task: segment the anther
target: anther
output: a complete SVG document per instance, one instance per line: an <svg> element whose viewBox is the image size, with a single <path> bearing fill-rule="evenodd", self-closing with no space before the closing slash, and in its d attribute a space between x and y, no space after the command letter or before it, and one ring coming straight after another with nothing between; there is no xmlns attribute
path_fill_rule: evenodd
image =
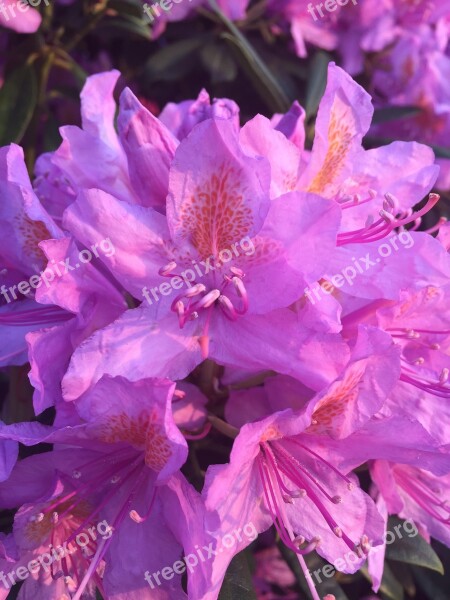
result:
<svg viewBox="0 0 450 600"><path fill-rule="evenodd" d="M242 279L243 278L245 277L245 272L240 269L234 266L233 266L231 267L230 268L230 272L234 274L236 276Z"/></svg>
<svg viewBox="0 0 450 600"><path fill-rule="evenodd" d="M159 275L163 276L167 276L177 267L177 263L174 261L172 261L163 267L158 271Z"/></svg>
<svg viewBox="0 0 450 600"><path fill-rule="evenodd" d="M184 296L188 298L194 297L195 296L206 291L206 288L204 284L197 284L185 292Z"/></svg>
<svg viewBox="0 0 450 600"><path fill-rule="evenodd" d="M32 516L28 519L32 522L41 522L44 518L46 516L42 512Z"/></svg>
<svg viewBox="0 0 450 600"><path fill-rule="evenodd" d="M391 209L395 209L397 205L396 199L395 198L392 194L388 192L389 193L385 193L385 201L384 201Z"/></svg>
<svg viewBox="0 0 450 600"><path fill-rule="evenodd" d="M196 309L205 308L205 309L211 307L221 295L219 290L217 289L213 289L204 296L201 299L195 306Z"/></svg>
<svg viewBox="0 0 450 600"><path fill-rule="evenodd" d="M291 496L294 498L303 498L307 496L307 493L305 489L299 489L291 492Z"/></svg>
<svg viewBox="0 0 450 600"><path fill-rule="evenodd" d="M282 497L284 502L288 504L293 504L294 502L293 498L290 496L286 494L283 494Z"/></svg>
<svg viewBox="0 0 450 600"><path fill-rule="evenodd" d="M304 536L298 535L293 541L294 545L298 546L299 547L304 544L306 540Z"/></svg>
<svg viewBox="0 0 450 600"><path fill-rule="evenodd" d="M447 368L443 368L439 378L439 381L440 385L444 385L448 381L449 377L449 369Z"/></svg>
<svg viewBox="0 0 450 600"><path fill-rule="evenodd" d="M136 510L131 510L129 513L130 518L135 522L139 524L145 521L138 513Z"/></svg>
<svg viewBox="0 0 450 600"><path fill-rule="evenodd" d="M343 534L342 529L339 527L337 526L333 528L333 532L337 537L342 538Z"/></svg>
<svg viewBox="0 0 450 600"><path fill-rule="evenodd" d="M411 329L407 331L407 337L410 339L416 339L420 338L420 333L414 331L414 330Z"/></svg>

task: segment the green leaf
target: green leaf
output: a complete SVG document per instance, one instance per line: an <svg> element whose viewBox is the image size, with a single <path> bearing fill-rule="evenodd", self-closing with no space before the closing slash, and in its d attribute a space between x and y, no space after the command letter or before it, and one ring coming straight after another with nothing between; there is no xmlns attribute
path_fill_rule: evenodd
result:
<svg viewBox="0 0 450 600"><path fill-rule="evenodd" d="M144 19L144 15L142 3L138 0L109 0L108 8L110 9L116 10L119 14L124 15L129 15L133 16L142 20Z"/></svg>
<svg viewBox="0 0 450 600"><path fill-rule="evenodd" d="M433 572L423 570L422 568L417 567L413 567L413 571L414 577L418 585L424 593L426 598L430 600L448 600L449 596L449 581Z"/></svg>
<svg viewBox="0 0 450 600"><path fill-rule="evenodd" d="M141 18L130 15L123 15L120 17L107 19L102 21L97 25L97 29L101 29L105 30L116 29L122 30L123 33L128 33L134 36L143 38L147 40L151 40L151 30L147 23Z"/></svg>
<svg viewBox="0 0 450 600"><path fill-rule="evenodd" d="M229 566L219 595L219 600L256 600L256 594L254 590L248 559L245 550L234 557Z"/></svg>
<svg viewBox="0 0 450 600"><path fill-rule="evenodd" d="M223 44L213 42L202 47L201 52L200 53L203 65L210 74L212 83L229 82L233 81L236 79L238 71L236 63L229 51L228 47Z"/></svg>
<svg viewBox="0 0 450 600"><path fill-rule="evenodd" d="M8 77L0 90L0 147L13 142L19 143L23 137L32 118L37 103L38 95L38 90L36 74L34 68L30 65L24 65L12 72Z"/></svg>
<svg viewBox="0 0 450 600"><path fill-rule="evenodd" d="M326 88L328 68L328 64L333 60L331 55L322 51L318 51L313 57L310 64L310 74L308 80L308 85L306 95L305 107L307 119L315 115Z"/></svg>
<svg viewBox="0 0 450 600"><path fill-rule="evenodd" d="M386 546L386 558L405 563L421 566L435 571L441 574L445 572L441 561L436 553L431 546L423 537L418 534L413 537L409 537L404 528L404 521L396 517L390 517L388 523L388 531L393 532L397 531L399 534L393 543Z"/></svg>
<svg viewBox="0 0 450 600"><path fill-rule="evenodd" d="M430 145L430 146L433 150L437 158L450 158L450 150L449 148L445 148L440 146Z"/></svg>
<svg viewBox="0 0 450 600"><path fill-rule="evenodd" d="M200 35L193 38L185 39L171 44L152 54L151 58L147 61L144 70L144 77L148 82L161 81L177 81L181 76L185 76L195 65L193 57L206 43L212 37L208 34L206 35Z"/></svg>
<svg viewBox="0 0 450 600"><path fill-rule="evenodd" d="M254 83L256 88L260 91L262 97L274 112L285 112L290 109L291 100L285 92L277 79L267 66L253 47L239 30L222 12L217 5L216 0L209 0L209 3L214 12L227 28L230 33L223 33L221 37L226 40L235 48L237 57L244 70Z"/></svg>
<svg viewBox="0 0 450 600"><path fill-rule="evenodd" d="M422 112L421 108L416 106L393 106L375 110L373 119L372 124L379 124L405 118L416 116Z"/></svg>

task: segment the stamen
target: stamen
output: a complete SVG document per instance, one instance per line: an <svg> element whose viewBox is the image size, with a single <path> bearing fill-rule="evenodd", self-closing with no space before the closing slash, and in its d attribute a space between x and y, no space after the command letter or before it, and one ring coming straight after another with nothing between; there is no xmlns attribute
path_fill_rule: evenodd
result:
<svg viewBox="0 0 450 600"><path fill-rule="evenodd" d="M243 301L243 309L236 309L236 312L241 315L246 313L248 309L249 305L248 296L247 291L243 282L240 278L236 276L232 278L232 282L238 295Z"/></svg>
<svg viewBox="0 0 450 600"><path fill-rule="evenodd" d="M381 218L372 224L367 223L364 228L348 232L339 233L337 237L337 245L342 246L347 244L366 243L377 241L384 238L396 228L401 228L410 223L418 221L422 216L430 211L440 199L439 195L431 193L426 204L421 210L406 216L400 215L396 207L396 199L390 194L385 195L384 209L379 212Z"/></svg>

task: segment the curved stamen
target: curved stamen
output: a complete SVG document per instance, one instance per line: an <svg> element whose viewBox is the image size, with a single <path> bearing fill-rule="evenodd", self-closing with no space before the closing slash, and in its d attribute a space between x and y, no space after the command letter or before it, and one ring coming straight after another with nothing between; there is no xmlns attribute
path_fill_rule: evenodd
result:
<svg viewBox="0 0 450 600"><path fill-rule="evenodd" d="M403 215L399 216L392 196L388 194L385 195L386 201L383 208L379 213L381 218L374 223L368 222L364 228L348 232L339 233L337 237L337 246L342 246L347 244L368 243L380 240L384 238L395 229L406 225L421 219L421 217L427 213L436 205L440 198L438 194L431 193L425 206L418 211L406 216Z"/></svg>
<svg viewBox="0 0 450 600"><path fill-rule="evenodd" d="M446 524L450 524L450 512L447 506L435 495L417 479L412 477L408 477L405 473L398 469L395 473L395 477L398 483L404 490L408 494L416 501L419 506L425 510L428 514L442 523ZM440 510L445 513L445 517L444 517L436 511Z"/></svg>

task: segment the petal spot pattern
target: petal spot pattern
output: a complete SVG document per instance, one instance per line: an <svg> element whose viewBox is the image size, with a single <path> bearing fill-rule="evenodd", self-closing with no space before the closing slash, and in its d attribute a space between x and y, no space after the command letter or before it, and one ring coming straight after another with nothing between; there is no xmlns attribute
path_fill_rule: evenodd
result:
<svg viewBox="0 0 450 600"><path fill-rule="evenodd" d="M316 433L325 432L332 426L334 420L339 417L349 412L350 406L356 402L359 394L362 380L365 372L363 366L354 365L352 371L341 381L335 383L327 394L321 399L313 413L313 420L318 422L310 427L307 431Z"/></svg>
<svg viewBox="0 0 450 600"><path fill-rule="evenodd" d="M184 237L188 237L202 259L211 256L217 257L220 251L228 248L249 234L253 226L253 215L250 206L250 199L246 197L246 191L242 186L242 174L240 169L223 164L209 177L201 184L196 186L193 195L182 205L180 213L181 232Z"/></svg>
<svg viewBox="0 0 450 600"><path fill-rule="evenodd" d="M101 440L106 443L126 443L145 452L145 462L147 466L158 472L164 467L172 454L168 440L162 428L157 422L157 416L155 411L150 411L142 410L137 416L133 416L123 413L109 417L107 422L102 424L99 434Z"/></svg>
<svg viewBox="0 0 450 600"><path fill-rule="evenodd" d="M322 166L309 186L308 191L312 193L322 193L326 188L330 184L335 180L344 167L350 149L353 136L349 126L346 122L342 115L337 114L334 105L328 131L328 140L329 146Z"/></svg>
<svg viewBox="0 0 450 600"><path fill-rule="evenodd" d="M26 215L21 215L16 217L17 225L17 230L22 238L22 245L25 253L40 265L46 263L46 257L38 245L41 241L49 239L52 237L44 223L40 221L35 221L31 219Z"/></svg>

